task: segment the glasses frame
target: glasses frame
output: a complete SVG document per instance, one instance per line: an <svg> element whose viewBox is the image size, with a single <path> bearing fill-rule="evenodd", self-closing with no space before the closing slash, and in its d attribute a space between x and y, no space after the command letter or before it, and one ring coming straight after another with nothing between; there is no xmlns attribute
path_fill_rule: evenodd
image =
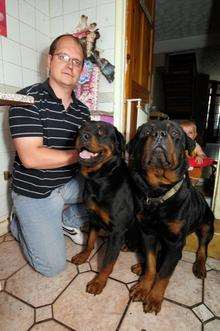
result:
<svg viewBox="0 0 220 331"><path fill-rule="evenodd" d="M81 69L83 66L83 62L82 62L79 60L75 58L71 58L68 54L64 53L60 52L62 53L54 53L53 55L58 57L58 58L61 62L66 63L66 64L71 62L73 67L75 67L79 69Z"/></svg>

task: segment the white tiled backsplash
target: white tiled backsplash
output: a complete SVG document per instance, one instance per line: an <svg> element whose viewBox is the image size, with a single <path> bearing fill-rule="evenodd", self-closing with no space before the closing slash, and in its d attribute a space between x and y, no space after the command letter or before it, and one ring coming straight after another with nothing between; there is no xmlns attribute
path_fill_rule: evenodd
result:
<svg viewBox="0 0 220 331"><path fill-rule="evenodd" d="M45 79L47 73L46 66L46 60L48 49L52 39L58 35L64 33L71 33L79 22L82 14L87 15L89 23L97 22L101 37L97 44L99 48L101 57L104 57L114 64L114 45L115 23L115 0L8 0L6 1L7 23L7 28L8 34L7 38L0 36L0 90L13 93L21 88ZM8 182L4 181L3 176L3 172L11 169L11 164L13 157L13 150L7 125L7 110L0 107L0 205L0 235L6 231L7 227L7 219L9 215L10 207L10 200L8 194ZM98 100L99 110L113 113L113 93L114 83L109 84L102 75L99 83L100 97Z"/></svg>

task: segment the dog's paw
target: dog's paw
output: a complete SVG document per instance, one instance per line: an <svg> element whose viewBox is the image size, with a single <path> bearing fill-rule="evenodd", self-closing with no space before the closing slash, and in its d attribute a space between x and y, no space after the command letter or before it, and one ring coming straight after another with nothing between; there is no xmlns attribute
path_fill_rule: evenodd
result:
<svg viewBox="0 0 220 331"><path fill-rule="evenodd" d="M156 316L159 312L160 312L163 299L162 300L157 298L155 298L149 295L147 301L143 303L143 311L146 313L152 313L154 312Z"/></svg>
<svg viewBox="0 0 220 331"><path fill-rule="evenodd" d="M200 279L202 279L206 278L206 270L205 263L202 263L198 261L195 261L194 265L193 263L193 272L195 276L196 277Z"/></svg>
<svg viewBox="0 0 220 331"><path fill-rule="evenodd" d="M131 287L129 294L132 299L132 301L142 301L142 302L146 301L148 294L150 290L151 289L142 282L138 282L138 283Z"/></svg>
<svg viewBox="0 0 220 331"><path fill-rule="evenodd" d="M137 275L140 275L138 276L142 275L144 269L144 265L141 263L137 263L139 264L136 264L131 267L131 271Z"/></svg>
<svg viewBox="0 0 220 331"><path fill-rule="evenodd" d="M94 279L87 284L86 288L86 292L91 293L89 294L93 294L95 295L100 294L106 285L106 280L101 279L97 277L94 278Z"/></svg>
<svg viewBox="0 0 220 331"><path fill-rule="evenodd" d="M91 252L86 251L82 251L84 252L79 253L76 255L72 257L71 262L76 265L79 265L85 263L89 257L90 253Z"/></svg>

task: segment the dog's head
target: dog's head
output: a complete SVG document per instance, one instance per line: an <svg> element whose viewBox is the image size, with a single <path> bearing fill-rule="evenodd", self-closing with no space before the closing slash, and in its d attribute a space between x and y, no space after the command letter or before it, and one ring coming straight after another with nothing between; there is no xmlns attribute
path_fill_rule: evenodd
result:
<svg viewBox="0 0 220 331"><path fill-rule="evenodd" d="M176 122L167 120L161 121L154 120L140 126L135 136L128 145L128 151L131 157L132 167L139 171L144 172L148 182L153 186L158 186L162 184L171 184L179 180L179 179L187 170L187 163L185 153L186 149L190 153L195 147L195 142L188 138L180 126Z"/></svg>
<svg viewBox="0 0 220 331"><path fill-rule="evenodd" d="M90 172L94 172L98 171L101 167L109 161L114 158L120 158L123 156L125 149L125 141L121 133L112 125L108 123L101 121L88 121L83 124L80 129L76 141L76 148L79 153L79 163Z"/></svg>

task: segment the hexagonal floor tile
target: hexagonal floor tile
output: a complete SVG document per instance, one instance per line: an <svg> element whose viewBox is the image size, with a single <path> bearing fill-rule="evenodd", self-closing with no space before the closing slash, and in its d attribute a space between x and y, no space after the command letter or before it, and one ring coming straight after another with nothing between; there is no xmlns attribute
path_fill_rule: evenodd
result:
<svg viewBox="0 0 220 331"><path fill-rule="evenodd" d="M36 309L36 322L38 322L52 318L52 306L50 305L46 306L44 306Z"/></svg>
<svg viewBox="0 0 220 331"><path fill-rule="evenodd" d="M147 313L146 315L143 311L143 308L141 302L135 302L130 304L128 311L127 311L120 328L120 331L135 331L139 330L156 331L187 331L185 330L201 331L201 323L192 312L191 310L184 308L170 302L164 301L160 312L158 315Z"/></svg>
<svg viewBox="0 0 220 331"><path fill-rule="evenodd" d="M186 305L189 306L193 305L202 301L202 280L196 278L192 272L192 264L180 260L170 280L169 284L165 293L165 297L167 298Z"/></svg>
<svg viewBox="0 0 220 331"><path fill-rule="evenodd" d="M111 331L116 329L128 301L128 291L125 285L121 284L116 281L109 279L106 286L101 294L95 296L88 293L86 293L86 285L96 274L92 272L89 272L78 275L65 291L62 294L53 305L54 318L59 321L75 330L86 330L95 331L100 330Z"/></svg>
<svg viewBox="0 0 220 331"><path fill-rule="evenodd" d="M28 265L23 268L9 279L6 284L6 290L11 293L15 296L36 307L51 304L55 299L65 288L75 276L77 274L77 270L75 266L71 263L67 263L66 269L60 274L54 277L50 278L43 276Z"/></svg>
<svg viewBox="0 0 220 331"><path fill-rule="evenodd" d="M1 291L0 296L0 330L4 331L9 330L7 331L14 330L28 330L34 322L34 309L20 301Z"/></svg>
<svg viewBox="0 0 220 331"><path fill-rule="evenodd" d="M1 244L4 240L4 236L0 236L0 242Z"/></svg>
<svg viewBox="0 0 220 331"><path fill-rule="evenodd" d="M38 331L65 331L70 329L53 320L50 321L42 322L33 326L31 329L31 330Z"/></svg>
<svg viewBox="0 0 220 331"><path fill-rule="evenodd" d="M0 243L0 279L4 279L8 277L27 263L22 254L19 245L16 241L9 241L5 242Z"/></svg>
<svg viewBox="0 0 220 331"><path fill-rule="evenodd" d="M208 257L207 259L207 263L212 269L220 271L220 260L217 260L213 258Z"/></svg>
<svg viewBox="0 0 220 331"><path fill-rule="evenodd" d="M214 319L216 320L211 321L206 324L205 323L204 330L205 331L215 331L220 330L220 320Z"/></svg>
<svg viewBox="0 0 220 331"><path fill-rule="evenodd" d="M210 309L213 313L219 316L220 316L220 300L219 302L220 294L220 272L212 270L207 273L207 277L205 281L204 301L205 303Z"/></svg>
<svg viewBox="0 0 220 331"><path fill-rule="evenodd" d="M138 259L136 254L132 252L125 252L121 251L115 265L112 274L109 276L111 277L126 283L132 282L138 279L138 276L131 272L131 266L137 263ZM97 271L101 268L106 246L104 245L98 253L90 260L90 265L91 263L92 270Z"/></svg>
<svg viewBox="0 0 220 331"><path fill-rule="evenodd" d="M214 317L214 316L210 310L203 304L200 304L200 305L192 309L194 312L199 318L202 322L206 321Z"/></svg>

